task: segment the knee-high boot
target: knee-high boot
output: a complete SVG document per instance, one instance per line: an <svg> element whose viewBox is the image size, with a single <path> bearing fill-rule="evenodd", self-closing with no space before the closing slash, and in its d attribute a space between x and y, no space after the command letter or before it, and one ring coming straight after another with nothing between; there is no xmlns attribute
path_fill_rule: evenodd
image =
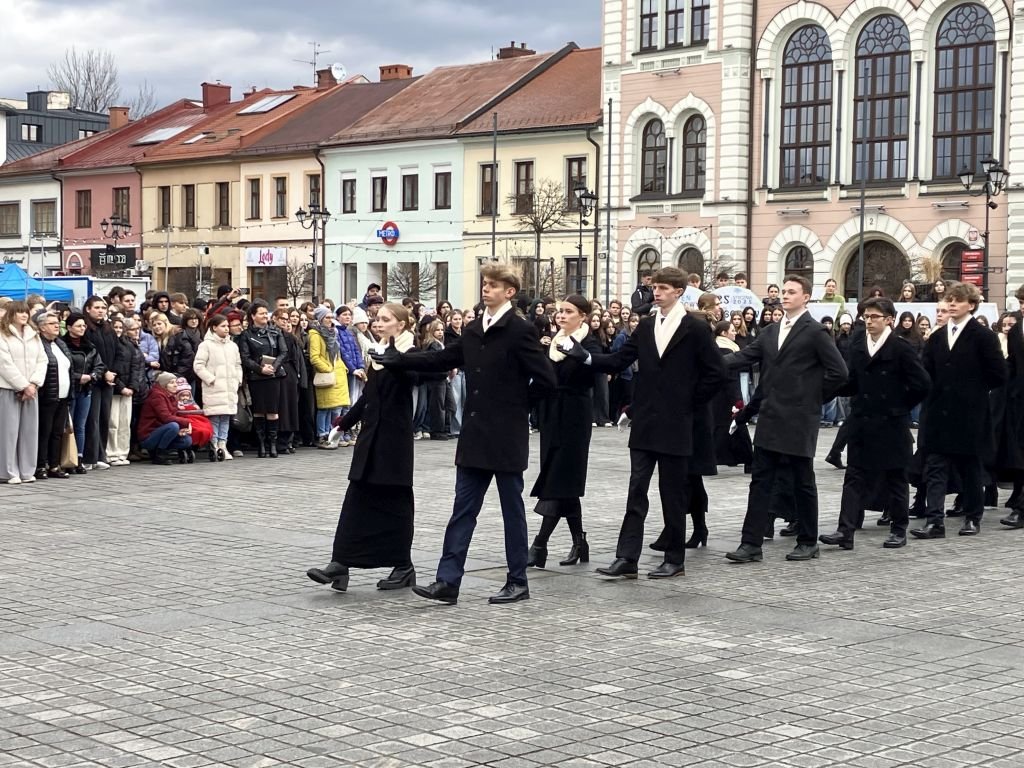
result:
<svg viewBox="0 0 1024 768"><path fill-rule="evenodd" d="M253 432L255 436L257 445L257 457L262 458L266 456L266 441L267 421L265 417L259 416L253 417Z"/></svg>
<svg viewBox="0 0 1024 768"><path fill-rule="evenodd" d="M277 420L267 420L266 434L267 452L270 458L278 458L278 449L277 442L279 433Z"/></svg>

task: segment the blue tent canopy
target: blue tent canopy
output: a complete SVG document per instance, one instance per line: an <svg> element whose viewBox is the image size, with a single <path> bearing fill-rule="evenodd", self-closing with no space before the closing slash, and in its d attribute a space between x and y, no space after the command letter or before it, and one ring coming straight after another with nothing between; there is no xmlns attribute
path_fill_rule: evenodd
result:
<svg viewBox="0 0 1024 768"><path fill-rule="evenodd" d="M0 264L0 296L24 300L30 294L37 294L44 297L46 301L55 301L70 302L74 300L73 290L49 284L44 280L32 277L16 263Z"/></svg>

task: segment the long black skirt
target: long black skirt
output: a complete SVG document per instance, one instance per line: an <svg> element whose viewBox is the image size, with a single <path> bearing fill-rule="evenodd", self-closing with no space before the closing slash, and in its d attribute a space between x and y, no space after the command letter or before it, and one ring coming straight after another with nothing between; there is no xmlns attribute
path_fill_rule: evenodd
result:
<svg viewBox="0 0 1024 768"><path fill-rule="evenodd" d="M332 560L350 567L366 568L411 566L411 549L414 527L414 500L411 486L380 485L357 481L350 481L343 504L334 539Z"/></svg>
<svg viewBox="0 0 1024 768"><path fill-rule="evenodd" d="M298 379L290 370L281 385L281 397L278 408L279 420L279 432L298 432L300 428L299 407L299 392Z"/></svg>

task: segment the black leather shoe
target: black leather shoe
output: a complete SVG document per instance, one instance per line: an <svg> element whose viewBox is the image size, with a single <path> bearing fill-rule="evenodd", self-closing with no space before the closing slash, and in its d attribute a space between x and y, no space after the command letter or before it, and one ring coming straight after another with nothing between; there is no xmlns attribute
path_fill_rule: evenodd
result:
<svg viewBox="0 0 1024 768"><path fill-rule="evenodd" d="M797 525L795 521L789 523L783 528L779 532L779 536L789 537L793 537L797 535Z"/></svg>
<svg viewBox="0 0 1024 768"><path fill-rule="evenodd" d="M841 455L837 454L833 454L829 453L825 458L825 462L833 466L838 469L845 469L845 466L842 461Z"/></svg>
<svg viewBox="0 0 1024 768"><path fill-rule="evenodd" d="M962 504L959 500L956 500L953 507L951 509L947 509L945 513L945 517L962 517L965 513Z"/></svg>
<svg viewBox="0 0 1024 768"><path fill-rule="evenodd" d="M914 529L910 531L911 535L919 539L945 538L945 527L934 523L925 526L919 529Z"/></svg>
<svg viewBox="0 0 1024 768"><path fill-rule="evenodd" d="M400 589L416 585L416 576L415 569L412 565L405 567L395 567L387 578L379 581L376 586L378 590L384 591Z"/></svg>
<svg viewBox="0 0 1024 768"><path fill-rule="evenodd" d="M664 560L658 567L648 573L647 576L650 579L666 579L685 575L685 568L683 563L670 563Z"/></svg>
<svg viewBox="0 0 1024 768"><path fill-rule="evenodd" d="M528 585L506 583L504 587L497 593L488 598L489 604L505 604L530 599L530 594Z"/></svg>
<svg viewBox="0 0 1024 768"><path fill-rule="evenodd" d="M966 520L963 525L959 530L957 535L964 536L973 536L978 534L980 530L979 524L970 520Z"/></svg>
<svg viewBox="0 0 1024 768"><path fill-rule="evenodd" d="M446 582L440 581L436 581L425 587L419 586L413 586L412 591L419 596L446 604L453 605L457 603L459 593L459 589L455 586Z"/></svg>
<svg viewBox="0 0 1024 768"><path fill-rule="evenodd" d="M314 568L307 571L307 576L312 580L320 584L330 584L332 589L343 592L347 590L349 579L349 571L348 567L334 561L322 569L318 568Z"/></svg>
<svg viewBox="0 0 1024 768"><path fill-rule="evenodd" d="M86 470L84 466L79 462L74 469L74 473L78 475L83 475L87 474L88 470Z"/></svg>
<svg viewBox="0 0 1024 768"><path fill-rule="evenodd" d="M1024 528L1024 516L1017 510L1011 512L1011 514L999 520L1001 524L1010 528L1017 529Z"/></svg>
<svg viewBox="0 0 1024 768"><path fill-rule="evenodd" d="M47 471L48 478L59 479L65 479L69 477L69 473L65 471L59 467L55 467Z"/></svg>
<svg viewBox="0 0 1024 768"><path fill-rule="evenodd" d="M34 474L34 477L38 480L45 480L48 476L46 468L38 468Z"/></svg>
<svg viewBox="0 0 1024 768"><path fill-rule="evenodd" d="M626 579L636 579L638 576L638 571L637 564L623 558L616 558L609 566L605 567L597 568L596 572L602 575L610 577L622 577Z"/></svg>
<svg viewBox="0 0 1024 768"><path fill-rule="evenodd" d="M883 513L876 521L876 526L883 526L887 527L892 525L892 518L887 513Z"/></svg>
<svg viewBox="0 0 1024 768"><path fill-rule="evenodd" d="M737 550L733 552L726 553L726 558L733 562L739 563L760 562L763 560L762 548L747 544L741 544Z"/></svg>
<svg viewBox="0 0 1024 768"><path fill-rule="evenodd" d="M902 536L898 534L891 533L883 543L883 548L898 548L905 547L907 543L906 536Z"/></svg>
<svg viewBox="0 0 1024 768"><path fill-rule="evenodd" d="M786 555L786 560L791 561L803 561L815 559L819 557L819 549L817 545L813 544L798 544L793 551Z"/></svg>
<svg viewBox="0 0 1024 768"><path fill-rule="evenodd" d="M827 545L838 546L842 549L847 550L854 550L854 540L847 537L837 530L834 534L819 535L819 542Z"/></svg>
<svg viewBox="0 0 1024 768"><path fill-rule="evenodd" d="M527 566L528 567L544 568L546 564L546 560L548 552L546 547L534 545L529 548Z"/></svg>

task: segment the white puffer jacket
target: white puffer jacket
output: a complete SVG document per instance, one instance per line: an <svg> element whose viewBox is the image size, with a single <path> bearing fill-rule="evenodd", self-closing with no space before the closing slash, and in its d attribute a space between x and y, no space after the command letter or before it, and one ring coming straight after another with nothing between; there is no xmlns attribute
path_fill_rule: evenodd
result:
<svg viewBox="0 0 1024 768"><path fill-rule="evenodd" d="M228 336L222 340L210 330L196 352L193 368L203 385L202 392L203 408L206 415L236 415L238 402L238 392L243 380L242 370L238 345Z"/></svg>
<svg viewBox="0 0 1024 768"><path fill-rule="evenodd" d="M40 388L45 380L48 362L46 354L37 332L27 325L22 336L12 333L0 333L0 388L21 392L31 383Z"/></svg>

